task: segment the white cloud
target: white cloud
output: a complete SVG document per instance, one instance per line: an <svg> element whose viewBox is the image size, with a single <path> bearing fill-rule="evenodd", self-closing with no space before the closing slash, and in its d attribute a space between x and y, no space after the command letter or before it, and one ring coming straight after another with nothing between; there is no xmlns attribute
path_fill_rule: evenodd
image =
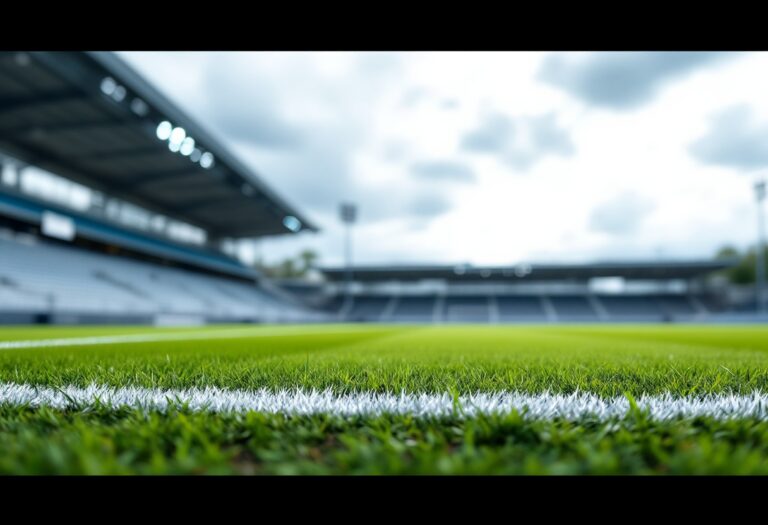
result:
<svg viewBox="0 0 768 525"><path fill-rule="evenodd" d="M635 233L641 225L643 220L653 209L654 205L651 200L631 192L625 192L607 201L598 204L593 210L590 216L589 225L592 230L599 233L605 233L611 235L629 235Z"/></svg>
<svg viewBox="0 0 768 525"><path fill-rule="evenodd" d="M750 181L728 166L703 163L692 155L689 147L711 130L711 117L726 108L744 104L757 122L768 122L768 54L744 54L737 60L701 61L674 71L666 68L624 105L635 111L605 111L539 78L548 55L540 53L266 53L206 54L128 53L129 59L170 97L213 131L282 195L322 227L321 234L260 240L257 249L269 261L310 246L320 251L324 265L343 261L342 229L337 218L337 203L350 199L360 203L360 222L355 231L356 260L361 263L426 262L500 264L526 260L585 260L598 258L710 256L721 243L748 244L755 235ZM525 175L514 155L481 155L463 148L461 141L492 113L519 123L532 116L549 115L559 146L540 159L541 148L525 149ZM595 230L595 221L605 203L630 194L642 196L641 221ZM412 167L425 162L465 167L463 184L451 177L413 176ZM268 140L270 132L280 138L293 133L298 139L287 144Z"/></svg>

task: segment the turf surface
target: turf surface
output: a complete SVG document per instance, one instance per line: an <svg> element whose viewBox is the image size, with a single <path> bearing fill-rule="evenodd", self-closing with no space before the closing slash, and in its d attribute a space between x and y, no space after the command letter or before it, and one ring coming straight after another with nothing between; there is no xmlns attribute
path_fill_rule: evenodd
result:
<svg viewBox="0 0 768 525"><path fill-rule="evenodd" d="M330 388L337 392L498 392L590 392L604 397L669 393L681 396L768 391L768 327L658 326L445 326L323 326L186 329L110 328L12 328L0 330L0 342L153 333L191 335L191 339L0 350L0 382L56 386L88 384L174 388L215 386L234 389ZM753 420L717 421L704 418L656 423L639 413L618 422L527 421L518 415L428 419L399 416L354 417L192 413L181 410L165 414L103 408L63 411L0 404L0 472L7 473L686 473L768 473L768 422Z"/></svg>

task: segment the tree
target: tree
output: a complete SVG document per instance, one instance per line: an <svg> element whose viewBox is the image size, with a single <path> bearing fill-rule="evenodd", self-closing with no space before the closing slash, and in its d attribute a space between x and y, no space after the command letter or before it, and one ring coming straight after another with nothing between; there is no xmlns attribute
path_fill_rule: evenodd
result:
<svg viewBox="0 0 768 525"><path fill-rule="evenodd" d="M287 258L276 264L271 266L266 264L260 259L254 263L254 267L268 277L277 278L298 278L306 276L309 271L313 268L319 258L318 254L310 249L303 249L297 256Z"/></svg>
<svg viewBox="0 0 768 525"><path fill-rule="evenodd" d="M724 270L723 273L732 284L745 285L754 284L756 280L756 257L757 253L755 247L751 248L745 253L741 253L735 248L731 246L726 246L717 251L716 259L738 259L738 263L734 267ZM768 272L768 260L766 263L766 269ZM768 259L768 248L765 252Z"/></svg>
<svg viewBox="0 0 768 525"><path fill-rule="evenodd" d="M309 249L305 249L300 252L299 257L302 263L302 269L304 274L315 266L315 264L319 258L319 255L313 250Z"/></svg>

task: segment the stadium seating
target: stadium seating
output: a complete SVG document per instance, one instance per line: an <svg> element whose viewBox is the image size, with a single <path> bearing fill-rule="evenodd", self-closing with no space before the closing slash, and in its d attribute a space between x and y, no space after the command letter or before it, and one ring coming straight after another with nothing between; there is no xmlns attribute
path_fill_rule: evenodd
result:
<svg viewBox="0 0 768 525"><path fill-rule="evenodd" d="M359 322L391 321L396 322L464 322L468 323L511 322L549 322L662 321L676 319L694 319L698 316L717 311L716 305L704 297L693 297L683 294L611 295L564 294L554 295L437 295L355 295L348 306L344 295L328 298L324 308L335 313L338 319Z"/></svg>
<svg viewBox="0 0 768 525"><path fill-rule="evenodd" d="M471 323L524 322L661 321L675 319L693 319L717 309L718 305L709 297L690 297L684 294L623 294L615 295L557 294L541 295L447 294L409 295L359 294L349 300L344 294L327 297L314 307L291 301L254 282L122 257L111 256L33 237L0 237L0 316L8 322L30 322L37 316L75 316L81 322L126 318L145 322L165 316L185 316L211 322L244 321L296 321L329 320L363 322L467 322Z"/></svg>
<svg viewBox="0 0 768 525"><path fill-rule="evenodd" d="M571 296L564 295L560 296L552 295L548 297L553 307L558 320L565 321L595 321L600 318L597 312L586 296L581 295Z"/></svg>
<svg viewBox="0 0 768 525"><path fill-rule="evenodd" d="M488 296L448 296L445 301L443 312L440 312L444 320L450 322L454 321L465 322L489 322L490 318L490 304Z"/></svg>
<svg viewBox="0 0 768 525"><path fill-rule="evenodd" d="M496 296L496 302L498 307L499 321L547 321L547 315L544 309L541 299L537 296Z"/></svg>
<svg viewBox="0 0 768 525"><path fill-rule="evenodd" d="M347 316L350 321L376 321L380 320L392 298L387 296L362 296L354 299L351 309Z"/></svg>
<svg viewBox="0 0 768 525"><path fill-rule="evenodd" d="M647 317L652 318L661 318L664 313L655 296L634 295L622 295L620 296L598 296L599 301L604 307L609 316L616 319L627 318Z"/></svg>
<svg viewBox="0 0 768 525"><path fill-rule="evenodd" d="M665 295L659 295L656 299L662 310L666 315L693 315L699 313L699 311L692 302L689 297L685 296Z"/></svg>
<svg viewBox="0 0 768 525"><path fill-rule="evenodd" d="M25 242L9 239L0 239L0 312L35 312L53 314L62 313L89 316L121 315L154 317L159 316L190 316L219 321L298 320L312 315L309 311L270 294L252 282L130 259L126 257L115 257L39 240L29 239Z"/></svg>
<svg viewBox="0 0 768 525"><path fill-rule="evenodd" d="M430 322L433 320L435 305L437 298L434 296L409 296L405 295L399 297L396 305L389 319L385 319L400 322Z"/></svg>

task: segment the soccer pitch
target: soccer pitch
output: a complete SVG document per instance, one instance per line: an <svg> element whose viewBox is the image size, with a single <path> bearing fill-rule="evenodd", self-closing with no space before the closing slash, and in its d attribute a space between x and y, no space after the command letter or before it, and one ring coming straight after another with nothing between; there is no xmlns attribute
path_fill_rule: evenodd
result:
<svg viewBox="0 0 768 525"><path fill-rule="evenodd" d="M244 474L499 474L510 473L601 474L768 473L768 326L446 326L306 325L159 329L143 327L53 328L3 328L0 336L0 473L152 474L157 473Z"/></svg>

